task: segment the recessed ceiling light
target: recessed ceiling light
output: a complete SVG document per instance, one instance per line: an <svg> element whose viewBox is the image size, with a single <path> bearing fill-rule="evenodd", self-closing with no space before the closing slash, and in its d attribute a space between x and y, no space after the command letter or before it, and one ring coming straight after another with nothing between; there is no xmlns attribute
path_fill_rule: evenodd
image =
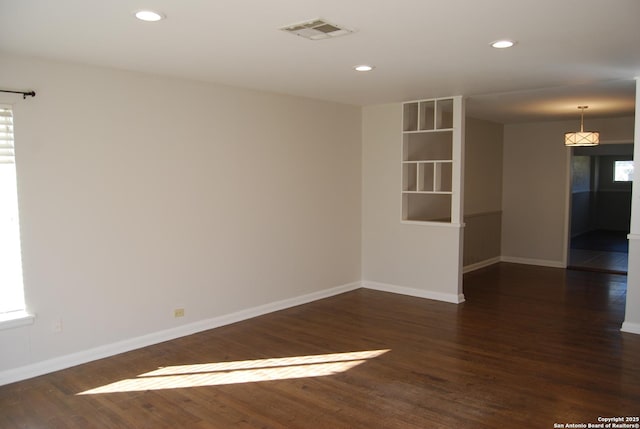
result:
<svg viewBox="0 0 640 429"><path fill-rule="evenodd" d="M161 13L149 10L142 10L135 12L135 17L142 21L153 22L159 21L165 18L165 15Z"/></svg>
<svg viewBox="0 0 640 429"><path fill-rule="evenodd" d="M515 41L505 39L503 40L498 40L491 43L491 46L495 48L500 49L509 48L515 45Z"/></svg>
<svg viewBox="0 0 640 429"><path fill-rule="evenodd" d="M370 71L374 69L374 66L362 64L363 65L360 65L354 66L354 70L358 71L359 72L366 72Z"/></svg>

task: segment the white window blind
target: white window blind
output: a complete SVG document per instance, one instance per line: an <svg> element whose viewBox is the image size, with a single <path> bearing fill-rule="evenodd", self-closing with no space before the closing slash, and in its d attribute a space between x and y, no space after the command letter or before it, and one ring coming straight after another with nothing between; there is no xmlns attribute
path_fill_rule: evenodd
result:
<svg viewBox="0 0 640 429"><path fill-rule="evenodd" d="M0 263L0 320L3 314L25 310L22 272L20 239L18 213L18 202L16 177L14 141L13 118L11 108L0 106Z"/></svg>
<svg viewBox="0 0 640 429"><path fill-rule="evenodd" d="M0 107L0 163L3 164L10 163L14 165L15 161L14 140L13 135L13 119L11 109Z"/></svg>

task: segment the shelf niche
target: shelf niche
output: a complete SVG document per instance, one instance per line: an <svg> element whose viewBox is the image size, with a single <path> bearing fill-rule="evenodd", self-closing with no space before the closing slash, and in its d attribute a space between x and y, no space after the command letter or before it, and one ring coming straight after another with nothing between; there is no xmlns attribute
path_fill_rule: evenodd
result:
<svg viewBox="0 0 640 429"><path fill-rule="evenodd" d="M438 132L408 133L403 134L403 161L409 161L447 160L452 160L452 130Z"/></svg>
<svg viewBox="0 0 640 429"><path fill-rule="evenodd" d="M462 140L462 97L452 97L448 98L412 101L403 104L402 156L402 221L460 223L460 191Z"/></svg>
<svg viewBox="0 0 640 429"><path fill-rule="evenodd" d="M411 193L405 193L402 200L403 206L403 221L437 222L450 223L452 219L451 216L451 194L433 194Z"/></svg>
<svg viewBox="0 0 640 429"><path fill-rule="evenodd" d="M449 161L439 161L437 162L407 162L403 164L403 192L441 193L452 193L452 163Z"/></svg>
<svg viewBox="0 0 640 429"><path fill-rule="evenodd" d="M438 99L404 103L403 110L403 132L409 132L436 130L453 129L453 120L454 100L450 98L448 99Z"/></svg>

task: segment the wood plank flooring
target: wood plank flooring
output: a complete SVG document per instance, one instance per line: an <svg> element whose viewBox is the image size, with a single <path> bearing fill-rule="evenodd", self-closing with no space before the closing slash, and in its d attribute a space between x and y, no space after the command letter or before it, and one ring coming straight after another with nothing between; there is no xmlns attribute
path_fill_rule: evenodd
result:
<svg viewBox="0 0 640 429"><path fill-rule="evenodd" d="M568 264L570 269L574 269L594 271L602 271L617 274L626 274L628 270L628 245L627 232L620 231L595 230L580 235L571 239L571 244Z"/></svg>
<svg viewBox="0 0 640 429"><path fill-rule="evenodd" d="M595 250L571 249L569 257L569 268L572 269L607 272L617 274L626 274L628 271L628 253L600 251Z"/></svg>
<svg viewBox="0 0 640 429"><path fill-rule="evenodd" d="M555 423L597 423L598 417L640 415L640 336L618 332L624 315L626 276L506 264L498 264L466 275L463 283L467 302L457 305L363 289L17 383L0 387L0 428L460 428L553 428ZM200 387L169 388L173 382L196 384ZM115 390L109 393L79 394L99 388ZM348 354L353 352L372 352L370 357ZM326 375L305 377L306 370ZM258 378L266 381L239 382Z"/></svg>

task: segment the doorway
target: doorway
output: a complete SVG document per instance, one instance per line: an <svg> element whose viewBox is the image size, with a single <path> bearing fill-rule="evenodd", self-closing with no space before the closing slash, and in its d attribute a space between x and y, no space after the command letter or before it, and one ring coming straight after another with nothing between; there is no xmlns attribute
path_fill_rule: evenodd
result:
<svg viewBox="0 0 640 429"><path fill-rule="evenodd" d="M628 245L627 236L630 226L631 200L631 187L633 179L633 144L607 144L594 147L574 148L571 160L571 191L570 236L568 254L568 269L576 269L627 274L628 265Z"/></svg>

